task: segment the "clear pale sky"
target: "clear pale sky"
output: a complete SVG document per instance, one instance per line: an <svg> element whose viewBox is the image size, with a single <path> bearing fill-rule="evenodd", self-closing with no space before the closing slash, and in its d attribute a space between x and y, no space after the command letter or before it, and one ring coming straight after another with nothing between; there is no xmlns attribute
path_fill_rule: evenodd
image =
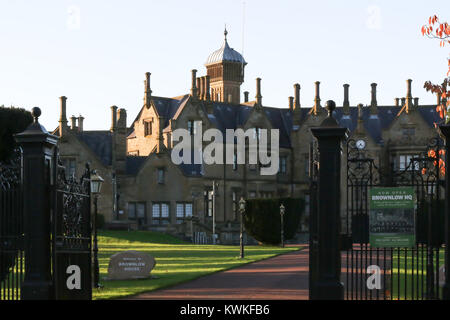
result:
<svg viewBox="0 0 450 320"><path fill-rule="evenodd" d="M38 105L42 110L41 123L50 131L58 125L59 111L59 96L68 96L67 116L82 114L85 118L85 129L108 129L110 125L110 105L127 109L129 126L142 105L145 72L151 72L151 86L154 95L172 97L188 93L190 88L190 70L196 68L199 76L206 74L204 63L210 53L222 46L224 25L227 24L229 45L243 54L248 63L241 91L248 90L252 100L255 95L255 78L262 77L263 105L287 108L288 96L293 95L293 83L301 83L301 106L306 107L313 105L314 81L321 81L321 101L332 99L342 106L344 83L350 83L350 104L370 104L370 83L378 83L378 105L392 105L395 97L405 96L407 78L413 79L413 97L419 97L421 103L435 103L436 99L422 88L425 80L442 81L448 69L447 62L450 47L440 48L438 42L422 37L420 29L430 15L436 14L450 23L450 1L362 0L270 1L244 0L210 1L204 0L127 1L99 0L48 1L0 0L0 104L19 106L28 109ZM243 28L244 6L245 10L244 33Z"/></svg>

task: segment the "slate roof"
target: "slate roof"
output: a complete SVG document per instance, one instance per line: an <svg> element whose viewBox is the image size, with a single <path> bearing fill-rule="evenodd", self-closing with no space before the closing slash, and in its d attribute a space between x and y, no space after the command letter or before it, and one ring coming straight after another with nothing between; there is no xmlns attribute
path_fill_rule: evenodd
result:
<svg viewBox="0 0 450 320"><path fill-rule="evenodd" d="M370 115L370 107L362 107L362 115L364 127L376 143L383 144L382 135L382 130L388 128L397 116L401 108L397 106L378 106L377 109L378 113L375 115ZM345 116L342 107L337 107L334 113L334 116L337 120L340 126L348 128L352 133L356 129L358 120L358 108L354 107L350 107L350 116ZM429 126L433 127L435 123L442 121L435 110L436 106L430 105L420 105L417 110L422 117Z"/></svg>
<svg viewBox="0 0 450 320"><path fill-rule="evenodd" d="M76 133L77 137L89 147L98 157L105 166L108 166L112 164L112 135L110 131L84 131L81 133Z"/></svg>
<svg viewBox="0 0 450 320"><path fill-rule="evenodd" d="M225 129L234 129L244 126L254 106L240 105L218 102L211 102L213 111L208 117L215 127L225 134ZM378 115L370 115L370 107L363 107L362 114L364 127L375 142L383 145L382 130L388 128L397 115L401 108L397 106L378 106ZM77 135L101 160L104 165L111 165L112 153L112 136L110 131L85 131ZM280 147L287 148L291 147L292 112L286 108L262 107L273 127L280 129ZM164 128L168 126L169 122L180 110L187 99L188 95L176 98L152 97L153 102L159 114L165 118ZM340 126L346 127L352 132L356 129L358 121L358 109L350 106L350 115L344 115L342 107L337 107L334 114ZM432 128L436 122L442 121L435 110L436 105L421 105L417 110L427 124ZM136 175L147 157L126 156L126 173L132 175ZM183 173L188 176L200 176L202 171L201 165L183 164L179 166ZM301 116L302 122L306 119L311 108L301 107ZM133 125L130 129L129 139L135 135ZM141 110L136 119L141 115Z"/></svg>
<svg viewBox="0 0 450 320"><path fill-rule="evenodd" d="M132 175L136 175L142 166L143 164L148 158L147 156L127 156L126 159L126 174Z"/></svg>
<svg viewBox="0 0 450 320"><path fill-rule="evenodd" d="M220 102L211 102L213 107L213 113L207 115L212 124L224 134L226 129L235 129L245 124L253 107L245 105L239 105ZM369 107L363 107L362 112L363 114L364 126L376 143L382 143L381 131L389 126L396 117L401 108L397 106L378 106L378 115L371 115ZM291 141L290 136L292 125L292 114L290 110L286 108L283 109L271 107L264 107L264 110L273 127L280 129L280 146L286 148L291 148ZM154 103L159 114L165 118L164 128L168 126L169 121L186 101L188 96L174 99L158 97L152 97ZM337 107L334 113L334 115L341 127L347 127L352 133L357 126L358 110L356 107L350 107L350 115L343 115L343 107ZM431 128L435 122L439 122L439 116L435 111L435 106L431 105L420 105L418 111ZM306 119L311 108L305 108L301 107L301 120ZM134 137L134 131L131 127L129 138Z"/></svg>

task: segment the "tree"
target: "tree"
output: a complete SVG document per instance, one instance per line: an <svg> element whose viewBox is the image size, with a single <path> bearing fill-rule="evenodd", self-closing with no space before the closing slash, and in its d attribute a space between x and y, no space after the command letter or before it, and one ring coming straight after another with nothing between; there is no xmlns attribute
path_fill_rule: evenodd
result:
<svg viewBox="0 0 450 320"><path fill-rule="evenodd" d="M287 240L292 239L295 235L298 228L301 216L304 211L304 199L298 198L280 198L278 199L249 199L246 203L246 209L243 220L244 222L246 232L255 239L265 244L278 245L281 241L281 227L280 206L282 203L285 207L284 222L284 239Z"/></svg>
<svg viewBox="0 0 450 320"><path fill-rule="evenodd" d="M24 131L33 120L31 113L25 109L12 107L8 108L2 105L0 108L0 161L5 160L10 157L16 145L13 135L20 132Z"/></svg>
<svg viewBox="0 0 450 320"><path fill-rule="evenodd" d="M425 82L424 87L427 91L431 91L432 93L436 94L441 97L441 104L437 106L436 110L439 114L446 124L450 123L450 99L448 99L450 96L450 91L448 90L450 86L450 58L447 58L448 62L448 67L447 76L441 84L434 84L430 81ZM447 44L450 44L450 25L446 22L440 22L439 18L435 15L430 17L428 21L428 25L423 25L421 30L423 36L426 36L431 39L435 39L439 40L440 46L443 47Z"/></svg>

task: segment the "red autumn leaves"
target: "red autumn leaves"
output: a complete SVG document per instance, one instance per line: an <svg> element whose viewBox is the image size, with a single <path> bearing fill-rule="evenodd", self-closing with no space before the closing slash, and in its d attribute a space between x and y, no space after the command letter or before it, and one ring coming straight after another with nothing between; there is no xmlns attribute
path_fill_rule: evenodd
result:
<svg viewBox="0 0 450 320"><path fill-rule="evenodd" d="M440 22L438 17L435 15L430 17L428 21L428 25L423 25L421 31L423 36L426 36L433 39L440 39L440 46L444 47L446 43L450 43L450 25L446 22ZM447 98L450 97L450 91L446 88L450 85L450 80L449 78L445 78L442 84L438 85L434 84L429 81L425 82L424 87L427 91L429 91L441 97L441 104L436 107L436 112L438 112L441 119L445 119L445 124L450 123L450 118L447 114L448 107L450 107L450 99ZM450 75L450 59L448 59L448 68L447 77Z"/></svg>
<svg viewBox="0 0 450 320"><path fill-rule="evenodd" d="M434 159L433 164L436 168L437 165L439 165L439 171L442 176L445 176L445 163L443 157L444 159L445 154L445 150L442 150L442 149L438 151L439 155L439 157L437 157L436 152L434 149L430 149L428 152L428 157ZM427 169L425 168L422 169L422 173L424 176L427 172Z"/></svg>
<svg viewBox="0 0 450 320"><path fill-rule="evenodd" d="M438 39L440 39L440 47L444 47L446 42L450 44L450 40L448 40L450 37L450 25L446 22L440 23L439 18L435 15L431 17L430 17L428 22L428 26L426 25L422 26L422 35L425 35L431 38ZM433 26L438 25L435 27Z"/></svg>

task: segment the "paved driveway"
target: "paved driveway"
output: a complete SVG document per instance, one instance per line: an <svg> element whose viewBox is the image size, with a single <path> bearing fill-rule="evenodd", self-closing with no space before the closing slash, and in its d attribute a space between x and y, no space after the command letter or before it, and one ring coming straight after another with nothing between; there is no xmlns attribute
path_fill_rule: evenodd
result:
<svg viewBox="0 0 450 320"><path fill-rule="evenodd" d="M249 264L230 270L202 277L193 281L168 288L141 294L128 299L169 299L173 300L180 299L186 300L193 299L205 300L210 299L221 299L244 300L256 299L267 300L293 300L308 299L308 249L304 249L299 251L289 253L265 260Z"/></svg>

